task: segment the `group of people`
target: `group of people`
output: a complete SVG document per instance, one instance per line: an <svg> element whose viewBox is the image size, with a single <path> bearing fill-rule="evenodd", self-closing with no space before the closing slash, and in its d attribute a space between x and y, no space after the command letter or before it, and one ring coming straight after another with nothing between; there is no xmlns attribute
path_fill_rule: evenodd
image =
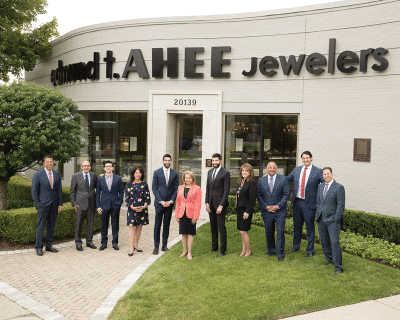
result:
<svg viewBox="0 0 400 320"><path fill-rule="evenodd" d="M277 173L277 164L272 161L267 164L267 174L259 179L258 184L254 179L254 169L248 162L241 166L236 192L237 226L242 238L242 251L240 256L248 257L252 254L248 232L250 228L255 205L257 199L261 208L261 214L264 221L268 256L276 255L279 261L284 261L285 236L284 231L290 190L289 183L293 181L293 192L292 197L294 232L292 252L299 251L304 222L307 230L307 257L312 257L314 253L315 228L313 221L317 222L322 248L328 264L334 264L336 274L343 273L341 249L339 239L340 225L345 203L345 191L342 185L333 180L332 168L328 167L321 169L312 165L312 153L305 150L301 156L304 166L298 166L286 177ZM112 161L106 161L104 165L105 175L98 176L90 171L91 167L89 161L83 161L80 172L72 176L70 195L72 205L76 212L75 242L77 251L82 251L81 232L83 221L87 219L86 247L97 249L92 241L93 235L94 214L96 210L101 216L101 251L107 248L109 221L111 217L112 237L112 248L119 250L118 241L120 209L125 195L125 203L128 208L127 217L129 240L129 257L135 252L143 252L139 245L142 226L149 224L148 207L151 203L149 187L145 179L144 169L140 166L134 167L130 174L130 180L124 189L121 177L113 173L114 167ZM179 232L182 236L183 251L180 257L192 258L193 237L196 233L196 223L199 218L202 202L202 190L196 183L195 175L190 171L185 171L182 176L182 184L179 185L178 173L171 168L172 160L170 154L165 154L162 160L163 166L154 171L152 185L154 204L156 210L154 228L154 255L159 254L160 242L162 251L169 250L167 246L171 216L175 205L175 218L179 225ZM46 251L59 252L52 246L56 216L62 209L61 180L59 173L53 169L54 162L52 156L46 156L44 160L44 169L35 173L32 182L32 195L35 206L38 210L38 222L36 232L36 251L39 256L43 255L42 236L47 223L46 243ZM212 239L210 252L219 252L217 257L225 256L227 248L227 237L225 220L231 181L229 172L221 166L223 157L216 152L212 157L212 166L207 175L205 202L206 210L209 214ZM161 225L164 225L160 239ZM277 234L275 243L275 229Z"/></svg>

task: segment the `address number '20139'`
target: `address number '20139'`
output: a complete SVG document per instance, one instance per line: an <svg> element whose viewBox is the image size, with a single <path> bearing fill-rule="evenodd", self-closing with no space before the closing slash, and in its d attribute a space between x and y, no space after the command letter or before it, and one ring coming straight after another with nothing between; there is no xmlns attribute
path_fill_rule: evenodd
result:
<svg viewBox="0 0 400 320"><path fill-rule="evenodd" d="M193 105L191 106L196 106L196 99L174 99L174 105L189 105L187 106Z"/></svg>

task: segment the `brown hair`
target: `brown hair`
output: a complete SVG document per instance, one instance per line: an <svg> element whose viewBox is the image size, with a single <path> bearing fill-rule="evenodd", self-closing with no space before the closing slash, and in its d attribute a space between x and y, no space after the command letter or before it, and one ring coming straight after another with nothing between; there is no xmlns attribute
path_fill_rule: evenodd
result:
<svg viewBox="0 0 400 320"><path fill-rule="evenodd" d="M238 180L239 184L240 184L243 178L242 175L242 170L244 169L248 171L249 171L250 175L249 179L247 180L253 179L254 177L254 172L253 167L248 163L246 163L242 165L239 171L239 178Z"/></svg>
<svg viewBox="0 0 400 320"><path fill-rule="evenodd" d="M196 178L193 172L188 170L184 172L182 176L182 183L185 184L185 178L187 174L191 176L192 180L192 184L193 182L195 185L196 181Z"/></svg>
<svg viewBox="0 0 400 320"><path fill-rule="evenodd" d="M135 180L135 176L134 176L136 171L136 169L137 171L138 169L141 174L141 180L144 181L145 175L144 171L142 167L143 166L136 166L131 170L130 175L130 180L133 182Z"/></svg>

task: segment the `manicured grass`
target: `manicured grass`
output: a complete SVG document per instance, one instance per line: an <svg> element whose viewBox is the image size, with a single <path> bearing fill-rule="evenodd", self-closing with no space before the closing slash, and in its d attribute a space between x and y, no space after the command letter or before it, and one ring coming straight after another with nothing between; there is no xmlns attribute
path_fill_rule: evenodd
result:
<svg viewBox="0 0 400 320"><path fill-rule="evenodd" d="M306 241L302 241L301 250L295 253L287 254L284 262L278 262L276 256L266 256L266 249L264 229L253 225L249 233L253 255L247 258L239 257L241 250L241 238L234 222L227 224L228 240L228 249L226 257L216 258L216 253L208 253L211 247L211 235L208 223L197 230L193 247L193 260L178 257L182 250L181 242L176 245L153 264L119 302L108 319L276 319L388 296L400 293L400 270L383 265L348 254L343 252L343 260L344 274L335 275L333 265L327 265L320 245L315 245L315 257L305 258ZM285 253L290 251L292 244L292 237L286 235L286 244Z"/></svg>

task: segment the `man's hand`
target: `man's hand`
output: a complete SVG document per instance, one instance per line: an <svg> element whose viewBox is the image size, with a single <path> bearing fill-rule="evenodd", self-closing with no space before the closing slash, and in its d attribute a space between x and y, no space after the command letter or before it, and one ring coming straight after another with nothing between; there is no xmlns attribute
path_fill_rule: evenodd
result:
<svg viewBox="0 0 400 320"><path fill-rule="evenodd" d="M216 214L221 214L221 213L223 209L224 208L220 205L219 205L216 211Z"/></svg>
<svg viewBox="0 0 400 320"><path fill-rule="evenodd" d="M59 206L58 209L58 213L61 212L62 208L62 206Z"/></svg>
<svg viewBox="0 0 400 320"><path fill-rule="evenodd" d="M243 214L243 218L244 220L248 219L249 215L248 213L244 212Z"/></svg>
<svg viewBox="0 0 400 320"><path fill-rule="evenodd" d="M208 203L206 203L206 211L209 213L211 213L211 211Z"/></svg>
<svg viewBox="0 0 400 320"><path fill-rule="evenodd" d="M74 208L77 213L79 206L77 205L75 205Z"/></svg>
<svg viewBox="0 0 400 320"><path fill-rule="evenodd" d="M102 210L103 209L99 208L97 210L100 215L102 214Z"/></svg>

